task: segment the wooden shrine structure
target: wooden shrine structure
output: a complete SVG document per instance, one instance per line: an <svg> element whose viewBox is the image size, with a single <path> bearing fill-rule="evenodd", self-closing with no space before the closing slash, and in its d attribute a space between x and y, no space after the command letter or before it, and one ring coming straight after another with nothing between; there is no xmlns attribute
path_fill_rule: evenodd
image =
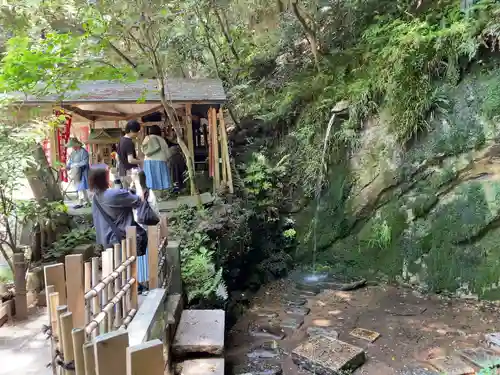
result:
<svg viewBox="0 0 500 375"><path fill-rule="evenodd" d="M61 110L71 115L73 124L82 123L89 124L90 131L88 140L82 140L88 144L92 163L105 162L109 159L110 150L117 138L116 133L110 134L109 130L123 129L127 121L137 119L143 126L139 142L147 135L149 125L160 125L168 134L172 126L165 114L156 80L141 80L130 83L111 81L92 81L80 83L77 90L69 92L62 98L54 94L49 94L42 96L28 96L18 93L7 94L22 102L28 108L38 107L40 113L48 113ZM169 79L165 87L168 102L182 127L183 139L189 150L194 169L206 171L213 181L214 192L223 186L233 193L233 186L229 155L228 140L222 106L227 99L221 81L217 79ZM49 135L49 140L55 138Z"/></svg>

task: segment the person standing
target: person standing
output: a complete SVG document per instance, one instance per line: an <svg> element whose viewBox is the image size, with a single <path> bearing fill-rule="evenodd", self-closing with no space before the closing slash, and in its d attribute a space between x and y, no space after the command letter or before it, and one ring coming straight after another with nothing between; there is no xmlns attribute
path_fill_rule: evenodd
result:
<svg viewBox="0 0 500 375"><path fill-rule="evenodd" d="M88 193L89 186L88 185L89 159L89 155L86 149L82 147L82 143L76 138L72 138L67 142L67 147L72 149L66 168L69 171L70 177L76 189L78 196L78 203L73 208L78 209L90 204Z"/></svg>
<svg viewBox="0 0 500 375"><path fill-rule="evenodd" d="M153 190L168 190L171 186L171 180L167 162L168 162L170 155L169 147L161 135L161 129L158 125L154 125L149 128L150 133L144 140L142 146L145 157L144 164L144 171L146 178L146 187Z"/></svg>
<svg viewBox="0 0 500 375"><path fill-rule="evenodd" d="M134 141L137 137L141 129L139 122L135 120L132 120L127 122L125 129L125 135L120 140L117 151L118 157L119 174L122 184L125 189L130 189L133 185L134 179L141 164L141 160L137 156Z"/></svg>

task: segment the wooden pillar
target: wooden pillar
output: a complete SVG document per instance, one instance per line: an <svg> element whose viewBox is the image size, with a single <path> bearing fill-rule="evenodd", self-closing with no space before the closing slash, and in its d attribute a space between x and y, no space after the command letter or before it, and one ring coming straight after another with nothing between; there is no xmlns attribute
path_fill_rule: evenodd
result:
<svg viewBox="0 0 500 375"><path fill-rule="evenodd" d="M220 186L220 175L219 150L218 131L216 111L214 107L211 110L212 128L211 126L212 134L212 146L213 150L214 170L214 194Z"/></svg>
<svg viewBox="0 0 500 375"><path fill-rule="evenodd" d="M149 290L153 289L158 288L158 259L159 237L159 227L156 225L152 226L148 226L147 230L148 234L148 260L149 282Z"/></svg>
<svg viewBox="0 0 500 375"><path fill-rule="evenodd" d="M192 166L194 170L194 149L193 134L193 130L191 112L191 104L189 103L185 105L185 110L186 114L185 119L185 124L187 132L187 145L189 150Z"/></svg>
<svg viewBox="0 0 500 375"><path fill-rule="evenodd" d="M95 353L96 371L97 375L115 375L126 374L126 349L129 343L128 332L125 330L117 330L100 336L95 339ZM147 368L143 368L143 372L148 373Z"/></svg>
<svg viewBox="0 0 500 375"><path fill-rule="evenodd" d="M54 293L50 293L49 298L49 302L48 306L49 310L50 323L52 330L52 335L57 338L59 334L58 331L57 310L58 305L59 307L59 293L55 292ZM52 287L51 285L52 289L53 291L53 285Z"/></svg>
<svg viewBox="0 0 500 375"><path fill-rule="evenodd" d="M74 254L72 255L67 255L65 258L66 285L67 291L67 302L69 310L73 315L73 327L83 327L85 323L85 310L84 287L83 262L83 254Z"/></svg>
<svg viewBox="0 0 500 375"><path fill-rule="evenodd" d="M54 167L56 164L58 153L57 140L56 131L56 127L54 126L50 126L48 136L50 152L50 166Z"/></svg>
<svg viewBox="0 0 500 375"><path fill-rule="evenodd" d="M163 356L163 344L160 340L156 339L139 345L132 346L127 348L127 375L141 375L145 374L147 368L147 375L164 375L165 363Z"/></svg>
<svg viewBox="0 0 500 375"><path fill-rule="evenodd" d="M73 329L73 318L71 312L67 312L60 315L61 337L61 345L65 363L68 363L74 360L74 355L73 342L71 333ZM72 375L72 371L68 370L64 370L64 375Z"/></svg>
<svg viewBox="0 0 500 375"><path fill-rule="evenodd" d="M135 279L136 281L131 288L131 309L138 309L138 292L137 269L137 228L134 226L130 226L126 228L127 248L127 257L135 256L135 261L131 264L130 269L130 277Z"/></svg>
<svg viewBox="0 0 500 375"><path fill-rule="evenodd" d="M89 342L86 342L83 347L84 365L85 371L85 375L96 375L96 369L95 354L94 347L95 345L93 341Z"/></svg>
<svg viewBox="0 0 500 375"><path fill-rule="evenodd" d="M28 315L27 299L26 286L26 267L24 253L15 253L13 255L15 278L15 299L16 319L21 320L27 319Z"/></svg>
<svg viewBox="0 0 500 375"><path fill-rule="evenodd" d="M73 344L74 356L75 369L76 375L85 375L84 358L83 348L85 340L85 330L81 328L77 328L72 330L71 335L72 333L72 340Z"/></svg>
<svg viewBox="0 0 500 375"><path fill-rule="evenodd" d="M66 291L66 286L64 266L61 262L57 264L51 265L44 267L45 281L45 286L53 285L55 289L55 292L59 293L59 303L63 305L67 304Z"/></svg>
<svg viewBox="0 0 500 375"><path fill-rule="evenodd" d="M223 170L226 170L227 178L226 182L228 187L229 193L233 194L234 190L230 160L229 150L228 145L229 145L228 141L227 132L223 115L222 107L219 111L220 128L221 136L221 146L222 152L224 156L223 161Z"/></svg>

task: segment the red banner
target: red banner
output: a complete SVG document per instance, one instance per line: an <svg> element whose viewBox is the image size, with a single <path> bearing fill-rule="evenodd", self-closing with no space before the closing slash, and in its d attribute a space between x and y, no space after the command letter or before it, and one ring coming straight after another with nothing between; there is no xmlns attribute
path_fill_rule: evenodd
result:
<svg viewBox="0 0 500 375"><path fill-rule="evenodd" d="M69 142L72 118L70 115L66 115L66 119L64 125L56 129L56 135L57 145L59 153L59 160L64 166L67 161L67 151L66 144ZM64 167L60 172L60 181L68 182L68 177L67 172ZM60 113L58 110L55 115L59 117Z"/></svg>

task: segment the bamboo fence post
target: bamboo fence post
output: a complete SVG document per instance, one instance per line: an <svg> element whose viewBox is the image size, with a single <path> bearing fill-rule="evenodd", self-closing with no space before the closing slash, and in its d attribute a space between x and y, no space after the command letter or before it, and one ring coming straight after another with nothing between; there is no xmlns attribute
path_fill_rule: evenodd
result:
<svg viewBox="0 0 500 375"><path fill-rule="evenodd" d="M114 270L113 265L114 267L114 249L110 247L107 251L108 261L108 272L106 276L110 275ZM109 331L113 330L114 312L114 307L108 314L108 321L107 325ZM114 282L110 282L107 287L108 291L108 300L111 300L114 295Z"/></svg>
<svg viewBox="0 0 500 375"><path fill-rule="evenodd" d="M57 337L58 339L57 348L62 351L63 350L62 341L62 337L61 318L60 320L61 315L67 312L68 312L67 307L67 305L60 305L56 307L57 327L58 336Z"/></svg>
<svg viewBox="0 0 500 375"><path fill-rule="evenodd" d="M84 365L85 371L85 375L96 375L96 366L95 359L94 342L92 341L90 342L86 342L83 347Z"/></svg>
<svg viewBox="0 0 500 375"><path fill-rule="evenodd" d="M74 355L73 354L74 359L76 375L85 375L84 358L83 347L85 340L85 333L84 329L80 328L76 328L71 331L73 345Z"/></svg>
<svg viewBox="0 0 500 375"><path fill-rule="evenodd" d="M122 301L122 320L126 319L128 312L129 308L127 298L123 298ZM127 258L127 242L125 239L121 241L121 248L122 262L124 262ZM128 279L128 267L127 267L123 270L121 278L121 287L125 287L124 286Z"/></svg>
<svg viewBox="0 0 500 375"><path fill-rule="evenodd" d="M126 359L127 375L143 375L145 372L146 367L147 369L147 375L164 375L165 363L163 356L163 344L160 340L156 339L151 341L141 344L126 348L127 357Z"/></svg>
<svg viewBox="0 0 500 375"><path fill-rule="evenodd" d="M107 249L102 252L101 256L102 268L101 277L101 281L106 277L108 276L109 272L109 262L108 249ZM102 303L101 310L102 312L102 307L106 305L107 304L109 299L108 294L108 289L106 285L102 290ZM108 320L104 319L100 326L101 329L100 333L105 333L109 331L107 324L108 324Z"/></svg>
<svg viewBox="0 0 500 375"><path fill-rule="evenodd" d="M222 107L219 112L220 123L221 135L221 144L222 150L224 157L225 167L222 169L227 171L227 183L230 195L234 193L234 189L232 175L228 145L227 131L224 120Z"/></svg>
<svg viewBox="0 0 500 375"><path fill-rule="evenodd" d="M212 108L209 108L207 114L208 120L208 124L207 128L208 132L207 138L208 146L208 157L209 177L214 177L213 164L213 140L212 119L211 112Z"/></svg>
<svg viewBox="0 0 500 375"><path fill-rule="evenodd" d="M93 257L92 260L92 287L95 287L99 282L99 258L97 257ZM93 307L92 308L92 315L97 315L100 311L100 295L98 294L93 298L92 303ZM98 328L94 331L93 335L95 336L99 334L99 328Z"/></svg>
<svg viewBox="0 0 500 375"><path fill-rule="evenodd" d="M67 303L66 296L66 287L64 267L62 263L46 266L44 268L45 286L54 285L55 291L59 293L59 303L64 305Z"/></svg>
<svg viewBox="0 0 500 375"><path fill-rule="evenodd" d="M126 349L129 343L128 332L124 330L117 330L119 331L114 331L96 338L95 343L95 353L96 371L98 375L121 375L126 374ZM142 370L147 374L147 368Z"/></svg>
<svg viewBox="0 0 500 375"><path fill-rule="evenodd" d="M225 126L222 117L222 108L220 108L218 113L216 113L218 120L218 129L220 140L221 165L222 177L222 181L226 186L227 184L227 180L226 155L225 151L226 149L227 143L224 142L222 127Z"/></svg>
<svg viewBox="0 0 500 375"><path fill-rule="evenodd" d="M165 214L161 215L160 213L160 238L162 239L168 236L168 219L166 215Z"/></svg>
<svg viewBox="0 0 500 375"><path fill-rule="evenodd" d="M61 331L61 337L62 341L61 345L64 358L64 362L67 364L74 360L74 353L72 337L71 333L73 329L73 317L71 312L67 312L60 315ZM72 371L64 369L64 375L71 375Z"/></svg>
<svg viewBox="0 0 500 375"><path fill-rule="evenodd" d="M85 292L86 292L91 289L92 285L92 264L90 261L86 261L88 262L85 262L85 274L84 287Z"/></svg>
<svg viewBox="0 0 500 375"><path fill-rule="evenodd" d="M149 282L149 290L153 289L158 288L158 258L159 236L159 228L156 224L155 226L148 226L147 230L148 234L148 260Z"/></svg>
<svg viewBox="0 0 500 375"><path fill-rule="evenodd" d="M47 300L47 306L49 314L49 325L52 331L52 336L50 339L50 344L51 364L53 375L56 375L56 368L54 359L55 353L55 338L57 335L57 321L56 308L59 304L59 300L58 293L54 292L55 289L53 285L49 285L51 286L46 286Z"/></svg>
<svg viewBox="0 0 500 375"><path fill-rule="evenodd" d="M83 258L83 254L74 254L72 255L67 255L65 258L66 285L67 291L67 299L69 311L73 314L73 325L76 327L82 327L85 323L85 306L84 291Z"/></svg>
<svg viewBox="0 0 500 375"><path fill-rule="evenodd" d="M126 230L127 242L127 257L135 256L135 260L130 266L130 278L134 278L135 282L131 289L130 296L131 309L138 309L138 292L137 269L137 228L134 226L129 226Z"/></svg>
<svg viewBox="0 0 500 375"><path fill-rule="evenodd" d="M113 269L116 270L120 266L121 262L123 262L126 260L121 258L121 250L119 244L114 244L114 260ZM115 319L114 326L117 330L121 325L122 316L121 307L121 302L115 305ZM120 291L121 287L121 275L115 279L114 284L114 293L115 295Z"/></svg>
<svg viewBox="0 0 500 375"><path fill-rule="evenodd" d="M14 268L15 290L15 303L16 319L21 320L27 319L28 315L27 295L26 290L26 266L24 253L14 253L13 256Z"/></svg>

